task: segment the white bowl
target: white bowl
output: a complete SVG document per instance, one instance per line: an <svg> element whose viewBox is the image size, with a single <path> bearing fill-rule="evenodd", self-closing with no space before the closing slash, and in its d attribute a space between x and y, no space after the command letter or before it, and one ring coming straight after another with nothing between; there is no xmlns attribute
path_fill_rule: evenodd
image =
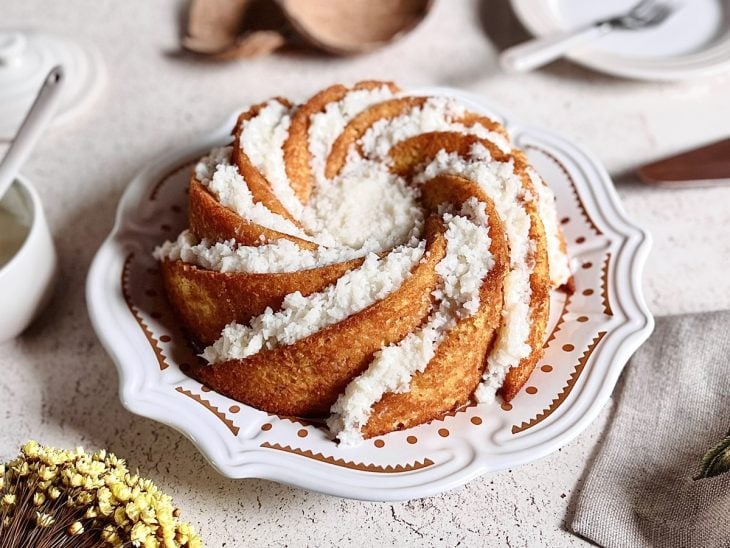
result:
<svg viewBox="0 0 730 548"><path fill-rule="evenodd" d="M57 257L39 196L27 180L19 176L0 202L0 208L13 214L22 225L28 227L28 231L23 242L9 261L0 267L0 343L10 340L20 334L34 319L50 298L57 268Z"/></svg>

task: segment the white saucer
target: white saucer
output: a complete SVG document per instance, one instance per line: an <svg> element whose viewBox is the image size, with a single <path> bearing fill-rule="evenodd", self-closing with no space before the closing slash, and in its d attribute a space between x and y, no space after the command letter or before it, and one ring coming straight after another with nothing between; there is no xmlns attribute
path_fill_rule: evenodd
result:
<svg viewBox="0 0 730 548"><path fill-rule="evenodd" d="M56 65L63 65L66 76L66 80L53 123L62 123L72 118L96 96L105 81L105 72L101 57L97 50L89 44L81 43L63 36L37 31L0 29L0 139L12 139L34 100L41 85L50 69Z"/></svg>
<svg viewBox="0 0 730 548"><path fill-rule="evenodd" d="M679 80L711 75L730 69L730 0L673 0L678 7L666 22L654 28L632 31L615 31L583 48L570 53L565 57L590 68L617 76L649 80ZM639 0L613 0L598 2L587 2L583 0L510 0L514 11L525 27L537 37L579 27L600 19L628 11Z"/></svg>

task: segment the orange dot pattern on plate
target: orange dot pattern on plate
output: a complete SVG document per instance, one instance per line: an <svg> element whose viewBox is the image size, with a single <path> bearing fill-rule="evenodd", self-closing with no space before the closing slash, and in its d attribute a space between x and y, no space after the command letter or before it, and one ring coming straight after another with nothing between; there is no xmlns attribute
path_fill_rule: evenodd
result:
<svg viewBox="0 0 730 548"><path fill-rule="evenodd" d="M550 365L546 364L542 366L541 369L543 372L548 373L552 371L553 369L554 368Z"/></svg>
<svg viewBox="0 0 730 548"><path fill-rule="evenodd" d="M533 386L530 386L526 388L526 392L531 395L537 394L538 390L537 388Z"/></svg>
<svg viewBox="0 0 730 548"><path fill-rule="evenodd" d="M237 405L233 405L229 407L229 412L234 414L239 412L240 411L240 407Z"/></svg>
<svg viewBox="0 0 730 548"><path fill-rule="evenodd" d="M586 240L586 238L582 236L580 237L579 237L574 241L578 244L581 244L585 242Z"/></svg>
<svg viewBox="0 0 730 548"><path fill-rule="evenodd" d="M503 402L501 405L501 409L505 411L509 411L512 409L512 405L508 402Z"/></svg>
<svg viewBox="0 0 730 548"><path fill-rule="evenodd" d="M583 291L583 295L585 296L589 296L593 294L594 292L594 290L592 289L587 289Z"/></svg>
<svg viewBox="0 0 730 548"><path fill-rule="evenodd" d="M560 220L561 224L567 224L570 220L570 218L569 217L565 217Z"/></svg>
<svg viewBox="0 0 730 548"><path fill-rule="evenodd" d="M566 344L562 346L562 350L566 352L571 352L575 349L574 345L570 344Z"/></svg>
<svg viewBox="0 0 730 548"><path fill-rule="evenodd" d="M438 434L442 437L448 437L450 433L448 429L444 428L442 428L438 430Z"/></svg>
<svg viewBox="0 0 730 548"><path fill-rule="evenodd" d="M160 338L160 341L166 343L171 341L172 340L170 336L166 335L162 335Z"/></svg>
<svg viewBox="0 0 730 548"><path fill-rule="evenodd" d="M594 265L590 262L585 262L587 263L583 263L582 266L583 269L589 269Z"/></svg>
<svg viewBox="0 0 730 548"><path fill-rule="evenodd" d="M204 392L210 392L211 390L210 388L206 386L202 386L201 389Z"/></svg>
<svg viewBox="0 0 730 548"><path fill-rule="evenodd" d="M417 437L411 435L407 437L406 440L409 444L416 444L418 440L417 441Z"/></svg>
<svg viewBox="0 0 730 548"><path fill-rule="evenodd" d="M577 318L577 321L583 323L588 321L590 319L586 316L581 316Z"/></svg>
<svg viewBox="0 0 730 548"><path fill-rule="evenodd" d="M272 429L272 424L270 423L266 423L261 426L261 430L264 431L268 431Z"/></svg>
<svg viewBox="0 0 730 548"><path fill-rule="evenodd" d="M385 442L383 440L379 439L378 439L374 441L374 446L377 448L382 448L385 446Z"/></svg>
<svg viewBox="0 0 730 548"><path fill-rule="evenodd" d="M298 437L303 438L307 437L308 435L308 431L305 429L300 429L297 433Z"/></svg>
<svg viewBox="0 0 730 548"><path fill-rule="evenodd" d="M472 424L477 425L481 425L483 421L482 421L481 417L475 416L470 419Z"/></svg>

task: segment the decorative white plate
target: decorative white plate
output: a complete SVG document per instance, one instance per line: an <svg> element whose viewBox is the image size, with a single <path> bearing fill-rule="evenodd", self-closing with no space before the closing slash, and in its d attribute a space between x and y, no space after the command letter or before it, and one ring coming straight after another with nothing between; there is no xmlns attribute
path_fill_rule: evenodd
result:
<svg viewBox="0 0 730 548"><path fill-rule="evenodd" d="M172 426L190 438L218 471L231 478L261 477L338 496L370 500L403 500L431 495L459 486L482 473L510 468L544 457L577 436L596 416L609 397L626 361L651 332L654 324L641 293L641 274L649 248L649 236L626 218L607 173L593 157L559 137L504 117L480 98L453 90L429 87L415 93L450 95L503 122L557 195L558 206L575 270L576 292L571 296L555 293L545 355L521 393L509 404L474 405L432 423L369 440L359 447L339 447L318 423L267 414L215 393L183 374L178 365L195 358L167 305L152 250L159 243L176 235L186 224L186 189L192 164L212 147L227 143L235 117L200 142L165 157L136 176L120 201L115 227L95 257L87 281L87 301L92 323L119 370L121 402L131 411Z"/></svg>
<svg viewBox="0 0 730 548"><path fill-rule="evenodd" d="M623 77L652 80L677 80L711 75L730 69L730 0L670 0L678 9L668 20L656 27L632 31L615 31L584 47L569 53L567 58L596 70ZM626 12L637 4L639 0L614 0L588 3L584 0L511 0L512 7L520 20L534 35L541 36L580 27L594 21Z"/></svg>

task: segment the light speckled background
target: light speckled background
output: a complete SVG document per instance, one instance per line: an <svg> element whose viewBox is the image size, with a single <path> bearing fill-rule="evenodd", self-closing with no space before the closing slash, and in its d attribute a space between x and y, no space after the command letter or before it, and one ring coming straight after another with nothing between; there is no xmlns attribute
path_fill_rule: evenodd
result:
<svg viewBox="0 0 730 548"><path fill-rule="evenodd" d="M10 457L27 437L62 446L110 447L171 493L211 546L386 544L565 546L586 544L565 531L565 521L581 483L583 472L600 444L610 413L610 405L585 433L551 457L516 470L483 477L452 493L402 504L375 504L341 500L261 481L230 481L217 476L187 440L169 428L127 413L117 400L117 374L90 327L84 304L84 280L92 255L111 227L117 201L131 176L151 158L219 124L235 107L276 94L301 97L329 83L367 78L397 79L400 83L449 85L481 93L534 125L549 127L593 150L616 178L619 192L630 215L654 233L655 243L646 271L645 287L650 307L657 314L730 308L730 240L724 232L730 224L730 188L673 191L644 188L627 175L637 164L725 135L730 127L729 76L682 84L652 84L616 80L561 62L535 74L508 78L496 70L495 51L525 35L502 0L486 2L442 0L425 23L396 46L366 57L342 60L318 56L289 55L224 65L210 65L177 55L178 19L183 3L175 0L91 1L4 0L0 24L58 31L89 39L102 50L111 80L91 110L68 125L50 130L24 170L42 194L61 256L62 275L53 302L44 317L17 341L0 346L0 457Z"/></svg>

